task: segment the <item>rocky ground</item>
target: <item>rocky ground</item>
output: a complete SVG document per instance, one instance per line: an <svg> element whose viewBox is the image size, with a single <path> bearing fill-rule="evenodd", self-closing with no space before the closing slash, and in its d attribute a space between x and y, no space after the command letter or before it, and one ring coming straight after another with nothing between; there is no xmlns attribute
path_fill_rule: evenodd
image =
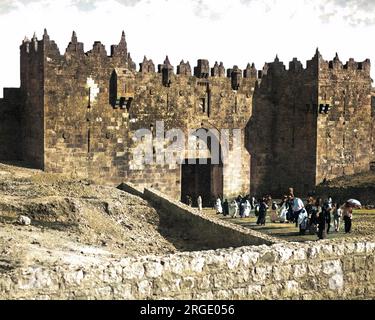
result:
<svg viewBox="0 0 375 320"><path fill-rule="evenodd" d="M64 176L47 174L37 170L25 169L8 165L0 164L0 271L20 265L26 265L33 261L43 264L64 259L95 259L97 255L128 257L150 254L163 254L177 252L176 247L159 232L159 217L156 211L141 199L114 188L90 184L86 181L72 180ZM25 216L31 219L31 225L22 225L18 223L20 216Z"/></svg>

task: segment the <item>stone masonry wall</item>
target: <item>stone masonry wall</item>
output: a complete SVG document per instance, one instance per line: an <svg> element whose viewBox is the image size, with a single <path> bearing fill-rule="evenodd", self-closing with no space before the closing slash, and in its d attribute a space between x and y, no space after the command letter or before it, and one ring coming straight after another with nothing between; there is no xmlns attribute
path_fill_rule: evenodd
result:
<svg viewBox="0 0 375 320"><path fill-rule="evenodd" d="M20 129L20 109L21 97L19 89L15 89L5 88L4 91L4 99L0 99L0 160L21 160Z"/></svg>
<svg viewBox="0 0 375 320"><path fill-rule="evenodd" d="M317 80L317 65L316 56L308 62L304 69L302 63L296 59L290 62L288 69L277 57L274 62L266 64L261 82L254 92L252 117L247 125L249 140L249 150L251 154L251 193L260 196L270 193L275 196L282 196L292 185L299 194L305 194L315 188L316 156Z"/></svg>
<svg viewBox="0 0 375 320"><path fill-rule="evenodd" d="M82 44L74 36L65 53L62 56L49 39L44 39L46 51L45 74L45 169L50 172L67 173L88 178L101 183L119 184L123 181L129 181L140 187L154 187L180 200L181 190L181 166L165 164L138 165L134 160L133 152L140 144L133 139L137 129L150 129L155 135L156 121L164 121L165 131L172 129L181 129L186 136L189 130L200 129L242 129L241 144L243 159L238 166L233 166L234 160L224 165L224 186L218 193L230 197L248 193L250 182L250 163L249 154L245 147L244 129L251 114L252 94L257 78L256 71L244 78L239 70L238 86L233 90L232 76L227 77L223 74L211 76L211 70L208 64L195 72L194 76L189 72L181 73L175 74L167 58L161 68L168 70L168 84L164 83L166 75L151 68L145 69L145 61L141 66L141 72L135 72L126 54L119 56L113 54L109 57L103 45L96 43L91 51L84 53ZM154 151L168 147L154 143ZM188 145L180 153L188 158ZM118 46L127 46L124 37ZM125 101L123 106L118 100L122 97ZM235 182L228 177L236 177Z"/></svg>
<svg viewBox="0 0 375 320"><path fill-rule="evenodd" d="M325 179L369 170L373 157L374 140L373 109L371 110L371 92L370 61L356 62L352 59L344 66L336 56L332 62L324 61L318 50L305 68L296 58L289 62L289 69L277 58L258 72L253 64L241 70L236 66L226 70L221 62L210 66L208 60L198 60L196 68L183 61L174 67L167 56L164 63L157 66L145 57L138 71L128 51L124 32L118 45L112 46L109 55L103 44L97 41L87 53L74 32L68 46L63 54L45 31L41 41L35 36L30 40L25 39L21 46L21 101L19 111L19 125L20 157L34 166L55 173L64 173L93 180L102 184L118 184L124 181L133 183L142 188L147 187L154 188L183 201L183 174L185 167L159 163L147 165L139 164L134 158L134 151L142 144L134 139L135 131L148 128L155 139L157 121L164 121L164 130L181 129L186 137L190 130L205 129L241 129L240 146L233 146L227 162L211 169L211 190L204 195L204 200L222 195L226 199L250 193L261 197L265 192L279 197L290 187L294 187L300 196L307 194ZM156 160L159 151L164 152L172 142L158 142L154 140L150 156ZM187 160L190 147L185 144L176 153ZM7 140L7 131L2 137L12 149L12 139ZM6 129L9 123L3 125L0 117L1 126Z"/></svg>
<svg viewBox="0 0 375 320"><path fill-rule="evenodd" d="M19 128L22 159L30 165L39 169L44 169L45 116L44 103L44 84L45 72L44 68L45 64L45 52L47 49L43 40L38 41L35 35L31 40L24 41L20 48L21 76L21 86L20 90L23 98L19 113L20 121L20 126ZM45 40L48 39L44 35Z"/></svg>
<svg viewBox="0 0 375 320"><path fill-rule="evenodd" d="M371 135L373 124L371 105L371 90L372 82L370 74L370 60L359 63L350 59L345 65L336 57L332 62L324 61L320 56L319 89L319 106L329 106L329 111L318 113L317 158L317 170L316 184L322 183L324 179L331 180L337 177L369 171L371 161L373 160Z"/></svg>
<svg viewBox="0 0 375 320"><path fill-rule="evenodd" d="M199 213L199 211L167 197L156 190L145 189L144 194L144 199L148 200L158 211L160 218L160 223L165 226L169 226L175 230L182 230L189 235L189 241L196 243L202 247L206 247L214 249L222 248L246 246L247 245L268 245L280 242L280 240L246 228L228 223L222 220Z"/></svg>
<svg viewBox="0 0 375 320"><path fill-rule="evenodd" d="M152 256L135 259L112 259L98 258L95 262L79 260L62 261L53 266L44 267L37 264L32 264L2 273L0 280L0 297L6 299L183 299L270 299L274 300L289 299L375 299L375 243L371 241L335 242L325 241L319 243L291 244L279 244L271 246L246 247L213 251L185 253L162 257Z"/></svg>

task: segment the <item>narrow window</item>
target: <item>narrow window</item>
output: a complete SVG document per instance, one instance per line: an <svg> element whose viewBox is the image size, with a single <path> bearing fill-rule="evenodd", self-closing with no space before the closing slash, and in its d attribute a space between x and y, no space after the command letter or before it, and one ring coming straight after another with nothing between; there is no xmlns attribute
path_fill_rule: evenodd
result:
<svg viewBox="0 0 375 320"><path fill-rule="evenodd" d="M91 151L91 144L90 146L91 142L91 133L89 128L88 131L88 150L87 150L89 154Z"/></svg>
<svg viewBox="0 0 375 320"><path fill-rule="evenodd" d="M200 109L202 113L206 113L206 100L205 98L201 98L199 102Z"/></svg>
<svg viewBox="0 0 375 320"><path fill-rule="evenodd" d="M330 110L330 105L326 104L324 108L324 113L327 114L328 114L328 113Z"/></svg>
<svg viewBox="0 0 375 320"><path fill-rule="evenodd" d="M322 104L320 104L319 107L319 113L322 114L324 112L325 106Z"/></svg>
<svg viewBox="0 0 375 320"><path fill-rule="evenodd" d="M111 75L109 87L109 102L111 106L115 108L116 107L117 99L117 89L118 91L117 83L118 79L117 78L117 74L114 70Z"/></svg>

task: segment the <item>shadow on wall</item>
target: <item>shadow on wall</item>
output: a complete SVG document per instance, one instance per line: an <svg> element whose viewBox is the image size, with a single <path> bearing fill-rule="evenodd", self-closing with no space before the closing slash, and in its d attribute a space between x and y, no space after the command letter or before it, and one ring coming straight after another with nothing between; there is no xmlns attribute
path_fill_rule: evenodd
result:
<svg viewBox="0 0 375 320"><path fill-rule="evenodd" d="M267 86L268 88L267 78L265 78L260 85L256 85L253 98L252 115L247 124L246 129L246 147L251 156L251 174L250 178L251 184L251 194L259 197L267 193L274 192L275 186L271 183L273 180L272 164L273 166L272 141L272 129L274 125L274 106L268 97Z"/></svg>
<svg viewBox="0 0 375 320"><path fill-rule="evenodd" d="M333 188L322 186L318 186L316 192L320 196L325 198L332 197L337 203L343 204L349 199L356 199L360 201L363 206L375 207L375 186L370 187L353 187L337 188Z"/></svg>

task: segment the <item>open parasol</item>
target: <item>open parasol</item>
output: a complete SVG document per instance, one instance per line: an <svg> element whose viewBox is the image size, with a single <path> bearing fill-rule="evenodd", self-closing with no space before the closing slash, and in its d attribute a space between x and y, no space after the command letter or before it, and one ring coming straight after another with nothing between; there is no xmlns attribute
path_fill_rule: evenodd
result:
<svg viewBox="0 0 375 320"><path fill-rule="evenodd" d="M359 201L355 199L351 199L346 202L354 208L361 208L362 206L360 202L361 201Z"/></svg>

